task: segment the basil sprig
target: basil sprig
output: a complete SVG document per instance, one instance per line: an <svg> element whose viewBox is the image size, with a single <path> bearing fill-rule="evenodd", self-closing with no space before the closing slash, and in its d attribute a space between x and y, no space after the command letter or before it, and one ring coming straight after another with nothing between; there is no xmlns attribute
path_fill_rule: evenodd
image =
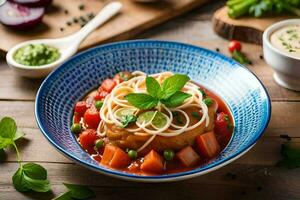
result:
<svg viewBox="0 0 300 200"><path fill-rule="evenodd" d="M66 192L52 200L68 200L77 199L81 200L88 199L95 197L95 193L92 190L85 186L81 185L77 185L73 184L63 183L67 188L69 191Z"/></svg>
<svg viewBox="0 0 300 200"><path fill-rule="evenodd" d="M180 105L188 98L192 95L180 91L184 86L190 79L187 75L180 74L176 74L170 77L169 77L163 81L161 86L156 79L152 77L146 77L146 86L148 94L142 93L131 93L125 96L128 102L137 108L142 109L150 109L156 107L159 101L168 107L175 107Z"/></svg>

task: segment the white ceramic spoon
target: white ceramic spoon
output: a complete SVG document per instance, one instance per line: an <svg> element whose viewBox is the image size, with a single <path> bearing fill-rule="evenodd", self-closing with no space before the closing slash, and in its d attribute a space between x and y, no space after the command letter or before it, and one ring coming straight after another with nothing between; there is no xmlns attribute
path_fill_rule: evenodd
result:
<svg viewBox="0 0 300 200"><path fill-rule="evenodd" d="M77 50L81 42L93 31L98 27L103 24L119 12L122 6L121 2L113 2L108 4L87 24L80 30L74 34L62 38L54 39L42 39L32 40L20 43L12 47L8 52L6 56L6 60L9 66L16 72L20 75L25 77L36 78L41 78L46 76L54 69L77 52ZM61 55L59 59L52 63L40 66L26 66L16 62L13 58L13 56L18 49L29 44L44 44L58 48Z"/></svg>

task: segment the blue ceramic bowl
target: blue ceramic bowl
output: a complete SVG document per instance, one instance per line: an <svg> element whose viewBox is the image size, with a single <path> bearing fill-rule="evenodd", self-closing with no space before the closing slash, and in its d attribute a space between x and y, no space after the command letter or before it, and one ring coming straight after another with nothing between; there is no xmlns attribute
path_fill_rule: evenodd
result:
<svg viewBox="0 0 300 200"><path fill-rule="evenodd" d="M223 166L238 158L252 147L260 137L266 128L270 118L271 110L270 100L266 90L260 81L246 68L229 58L209 50L194 46L180 43L172 42L145 40L136 40L109 44L90 49L75 56L63 64L48 76L42 84L36 97L35 114L38 125L44 135L55 148L71 159L84 166L102 173L127 180L156 182L180 180L207 173ZM195 81L218 94L228 105L233 115L235 127L233 138L227 148L212 162L193 170L169 175L149 176L135 175L102 167L81 148L70 131L72 114L75 103L86 95L88 91L98 86L103 79L114 76L119 70L133 71L140 70L150 74L165 71L187 74Z"/></svg>

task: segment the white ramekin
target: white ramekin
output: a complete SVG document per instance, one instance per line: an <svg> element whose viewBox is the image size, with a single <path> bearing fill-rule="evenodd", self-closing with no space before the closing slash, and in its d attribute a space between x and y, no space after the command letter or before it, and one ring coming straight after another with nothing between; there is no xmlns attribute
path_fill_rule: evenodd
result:
<svg viewBox="0 0 300 200"><path fill-rule="evenodd" d="M263 36L263 51L265 60L267 64L271 66L274 70L274 80L280 85L286 88L293 90L300 91L300 57L293 56L278 49L271 44L270 39L271 34L282 27L290 25L300 25L300 19L291 19L287 20L281 21L272 25L265 30Z"/></svg>

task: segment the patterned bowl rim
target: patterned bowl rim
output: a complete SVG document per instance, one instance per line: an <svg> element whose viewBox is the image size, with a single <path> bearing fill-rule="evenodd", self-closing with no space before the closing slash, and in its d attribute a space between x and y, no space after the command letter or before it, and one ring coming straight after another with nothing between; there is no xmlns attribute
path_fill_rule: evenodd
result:
<svg viewBox="0 0 300 200"><path fill-rule="evenodd" d="M35 109L35 116L38 126L48 141L61 153L68 158L83 166L98 172L111 176L123 179L132 181L147 182L163 182L181 180L186 179L208 173L215 170L220 168L230 163L238 158L244 154L254 146L258 140L262 135L267 127L269 123L271 115L271 104L270 97L267 90L263 84L255 74L241 64L226 56L205 48L179 42L159 40L143 39L137 40L132 40L110 43L104 45L100 45L89 49L79 53L74 56L62 64L56 69L48 75L48 77L44 80L39 89L36 96ZM96 166L80 159L70 153L57 144L49 135L51 135L44 127L41 118L38 106L40 102L41 95L43 94L47 84L49 84L55 75L60 72L63 68L67 66L66 64L72 60L82 56L96 50L100 50L103 48L108 48L117 47L123 44L129 44L131 43L142 43L153 44L160 43L171 44L176 47L177 46L185 47L187 49L193 49L202 51L207 52L213 55L221 57L222 59L231 63L235 63L237 66L242 68L248 72L250 76L254 76L262 87L265 94L267 98L267 113L264 114L268 116L267 117L263 126L261 126L253 141L242 148L238 151L227 157L227 158L206 166L188 171L171 174L150 176L147 176L132 174L125 172L106 168L100 165Z"/></svg>

